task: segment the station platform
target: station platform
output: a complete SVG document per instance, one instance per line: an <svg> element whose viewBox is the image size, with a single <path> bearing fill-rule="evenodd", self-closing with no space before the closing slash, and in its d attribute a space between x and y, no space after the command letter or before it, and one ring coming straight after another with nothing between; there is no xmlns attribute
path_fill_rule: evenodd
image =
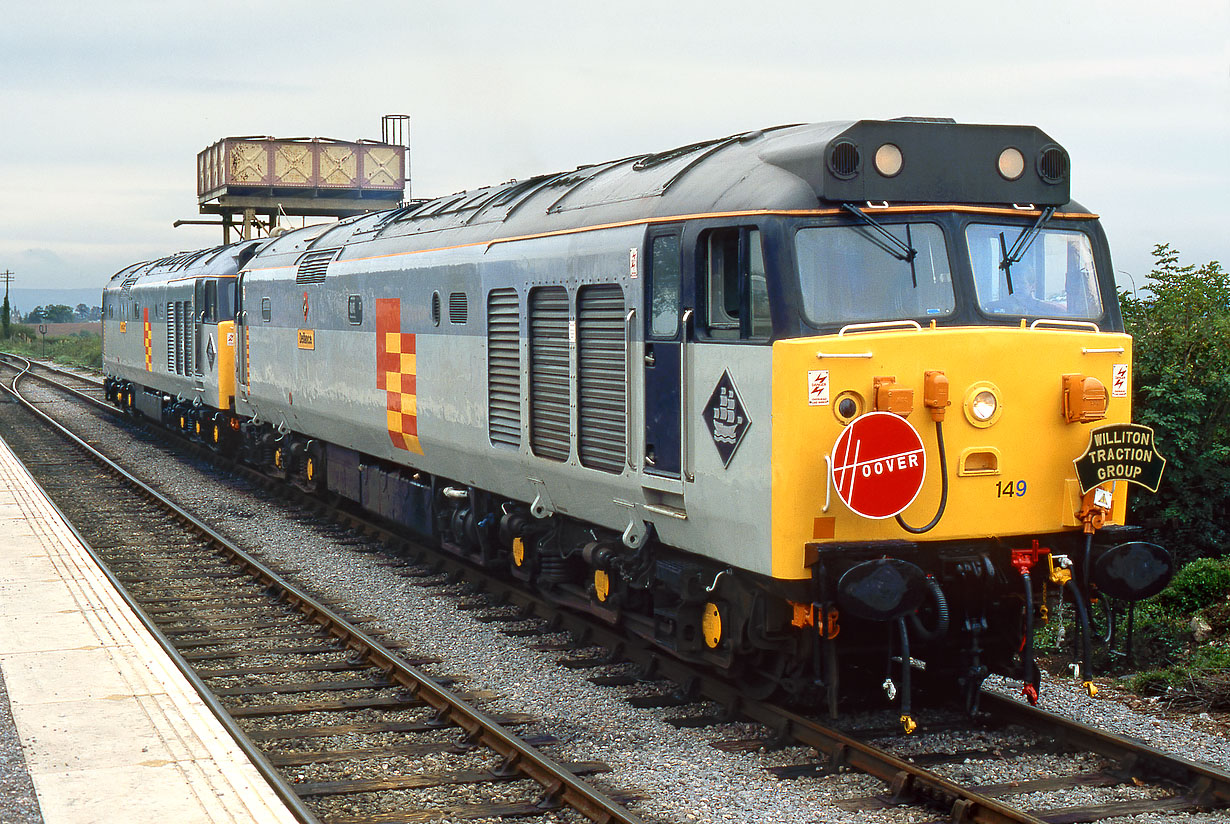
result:
<svg viewBox="0 0 1230 824"><path fill-rule="evenodd" d="M8 447L0 439L0 665L20 746L45 824L169 822L294 822L292 815L109 582Z"/></svg>

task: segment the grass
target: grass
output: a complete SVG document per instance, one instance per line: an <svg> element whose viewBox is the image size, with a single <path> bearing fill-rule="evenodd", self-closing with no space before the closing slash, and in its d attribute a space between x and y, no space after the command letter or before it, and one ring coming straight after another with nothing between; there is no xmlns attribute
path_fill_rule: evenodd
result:
<svg viewBox="0 0 1230 824"><path fill-rule="evenodd" d="M87 332L81 332L65 336L46 336L44 353L44 342L33 327L14 323L11 328L11 337L6 340L0 339L0 350L8 353L38 358L48 357L55 362L77 366L101 369L101 336Z"/></svg>
<svg viewBox="0 0 1230 824"><path fill-rule="evenodd" d="M1135 609L1131 668L1123 656L1126 628L1125 604L1117 604L1118 623L1115 642L1117 652L1095 651L1094 667L1098 673L1124 676L1122 684L1141 695L1162 696L1172 706L1201 710L1230 710L1230 558L1201 558L1180 569L1164 591L1137 604ZM1035 647L1041 653L1066 658L1078 636L1070 603L1064 611L1066 642L1062 651L1056 646L1056 627L1044 623L1035 634ZM1198 625L1201 640L1196 641Z"/></svg>

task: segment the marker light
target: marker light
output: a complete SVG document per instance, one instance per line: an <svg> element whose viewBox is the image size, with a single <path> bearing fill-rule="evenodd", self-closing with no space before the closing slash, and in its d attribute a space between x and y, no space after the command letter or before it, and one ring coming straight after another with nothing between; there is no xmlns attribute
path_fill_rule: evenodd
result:
<svg viewBox="0 0 1230 824"><path fill-rule="evenodd" d="M877 171L884 177L893 177L900 173L903 166L903 156L899 147L891 143L884 143L877 150L874 157L874 164Z"/></svg>
<svg viewBox="0 0 1230 824"><path fill-rule="evenodd" d="M994 415L998 407L998 402L994 394L988 390L984 390L976 393L971 401L970 408L971 413L978 421L985 422L990 420Z"/></svg>
<svg viewBox="0 0 1230 824"><path fill-rule="evenodd" d="M1021 177L1025 168L1025 160L1023 154L1016 148L1008 147L1001 152L998 159L997 167L999 174L1007 180L1014 181Z"/></svg>

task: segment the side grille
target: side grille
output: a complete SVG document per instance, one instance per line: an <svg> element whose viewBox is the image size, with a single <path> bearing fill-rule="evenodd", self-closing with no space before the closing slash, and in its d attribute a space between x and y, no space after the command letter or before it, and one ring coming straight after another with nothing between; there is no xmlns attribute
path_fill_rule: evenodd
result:
<svg viewBox="0 0 1230 824"><path fill-rule="evenodd" d="M468 317L468 303L466 294L463 292L455 292L450 294L449 301L449 315L450 323L455 324L466 324Z"/></svg>
<svg viewBox="0 0 1230 824"><path fill-rule="evenodd" d="M520 326L518 295L514 289L497 289L489 294L487 312L488 356L488 410L490 442L494 445L502 445L517 448L521 443L521 394L520 377L521 371L519 338Z"/></svg>
<svg viewBox="0 0 1230 824"><path fill-rule="evenodd" d="M325 279L329 264L339 256L341 248L309 251L299 259L296 274L296 283L300 284L311 283L322 283Z"/></svg>
<svg viewBox="0 0 1230 824"><path fill-rule="evenodd" d="M578 372L579 428L578 449L580 461L586 467L617 473L622 471L627 455L626 350L623 292L617 284L581 287L577 300L578 332Z"/></svg>
<svg viewBox="0 0 1230 824"><path fill-rule="evenodd" d="M175 319L177 318L174 302L168 302L166 308L167 369L169 373L175 373L179 371L176 343Z"/></svg>
<svg viewBox="0 0 1230 824"><path fill-rule="evenodd" d="M193 330L192 307L192 301L181 301L180 306L180 315L179 328L181 336L180 346L182 353L181 361L183 366L181 374L190 375L194 374L192 335Z"/></svg>
<svg viewBox="0 0 1230 824"><path fill-rule="evenodd" d="M558 461L566 461L570 453L571 419L569 391L568 297L564 287L542 287L531 291L529 301L530 375L530 445L534 454Z"/></svg>

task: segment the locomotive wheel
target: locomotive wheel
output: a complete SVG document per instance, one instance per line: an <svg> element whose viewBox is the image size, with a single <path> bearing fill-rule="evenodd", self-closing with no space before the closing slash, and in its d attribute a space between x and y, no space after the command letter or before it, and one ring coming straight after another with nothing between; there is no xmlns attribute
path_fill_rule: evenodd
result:
<svg viewBox="0 0 1230 824"><path fill-rule="evenodd" d="M781 687L781 679L787 664L783 655L768 651L763 651L747 660L737 678L743 693L754 700L766 700L778 693Z"/></svg>

